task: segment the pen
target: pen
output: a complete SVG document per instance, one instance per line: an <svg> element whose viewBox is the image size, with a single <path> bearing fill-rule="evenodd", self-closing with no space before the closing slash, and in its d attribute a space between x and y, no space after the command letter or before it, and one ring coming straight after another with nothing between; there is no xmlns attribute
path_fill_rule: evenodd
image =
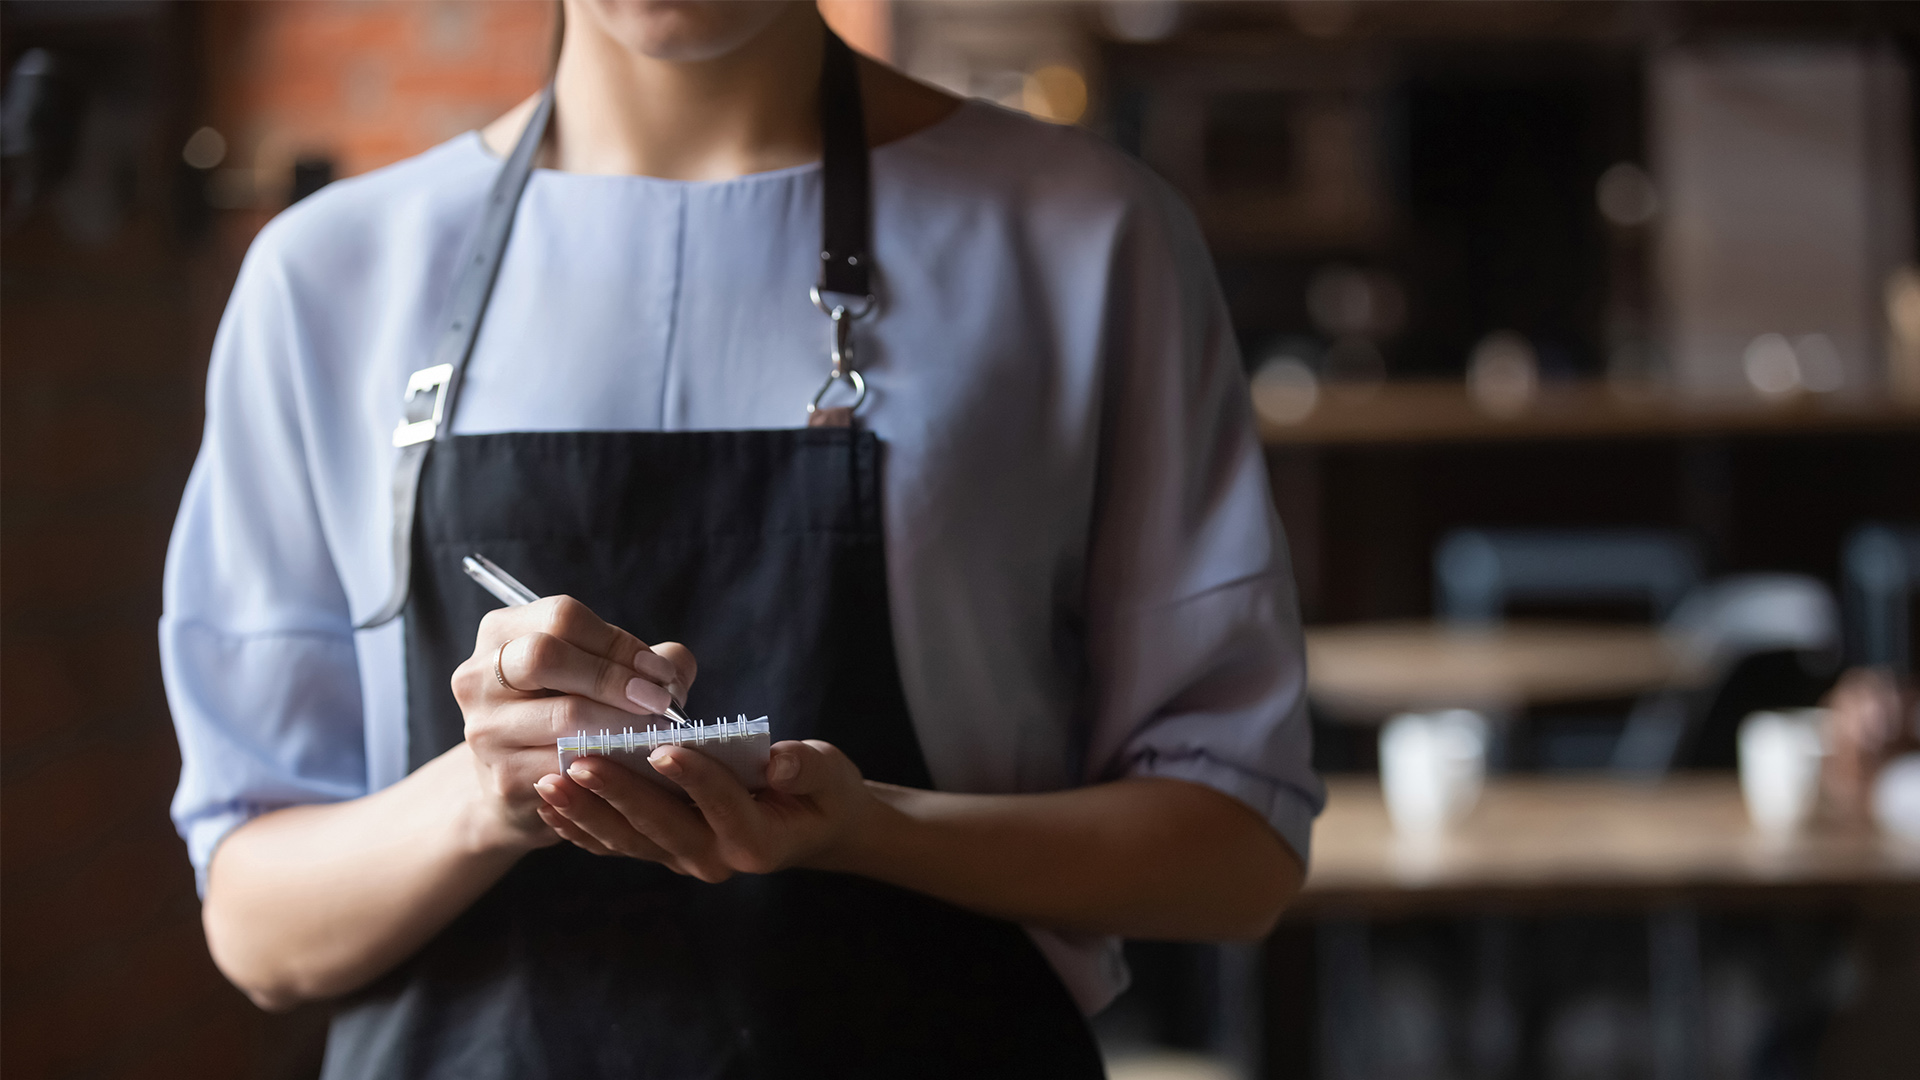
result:
<svg viewBox="0 0 1920 1080"><path fill-rule="evenodd" d="M463 558L462 566L468 576L507 606L520 606L536 602L540 597L499 566L478 552ZM692 722L680 711L679 703L670 698L670 703L662 715L678 726L691 726Z"/></svg>

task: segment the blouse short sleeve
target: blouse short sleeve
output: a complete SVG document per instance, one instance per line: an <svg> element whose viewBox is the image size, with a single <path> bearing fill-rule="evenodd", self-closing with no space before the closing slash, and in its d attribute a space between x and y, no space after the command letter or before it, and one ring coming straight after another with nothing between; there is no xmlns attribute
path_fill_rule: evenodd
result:
<svg viewBox="0 0 1920 1080"><path fill-rule="evenodd" d="M172 817L188 848L203 893L212 852L233 828L268 810L296 804L343 800L367 793L360 682L348 603L328 550L312 490L300 382L302 346L285 272L276 256L276 229L270 225L249 252L216 337L209 370L204 438L184 494L167 555L159 636L163 674L182 756L182 774L172 806Z"/></svg>
<svg viewBox="0 0 1920 1080"><path fill-rule="evenodd" d="M1188 210L1158 182L1122 243L1109 306L1110 350L1102 476L1089 555L1087 617L1093 717L1087 775L1097 780L1136 775L1176 778L1215 788L1245 803L1272 825L1304 862L1308 857L1312 820L1324 804L1324 788L1311 769L1303 640L1285 538L1273 505L1238 350L1205 245Z"/></svg>

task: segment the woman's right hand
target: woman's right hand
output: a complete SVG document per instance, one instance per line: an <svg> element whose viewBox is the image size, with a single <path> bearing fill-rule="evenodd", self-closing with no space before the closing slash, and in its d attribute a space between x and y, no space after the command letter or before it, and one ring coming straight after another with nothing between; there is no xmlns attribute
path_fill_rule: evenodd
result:
<svg viewBox="0 0 1920 1080"><path fill-rule="evenodd" d="M674 700L683 700L697 673L696 660L684 646L671 642L653 646L608 623L571 596L553 596L528 605L493 610L481 621L473 654L456 669L451 685L465 721L465 748L473 756L481 834L475 841L488 846L543 846L559 839L536 812L542 804L534 782L555 772L556 738L582 730L618 729L635 724L633 717L660 714Z"/></svg>

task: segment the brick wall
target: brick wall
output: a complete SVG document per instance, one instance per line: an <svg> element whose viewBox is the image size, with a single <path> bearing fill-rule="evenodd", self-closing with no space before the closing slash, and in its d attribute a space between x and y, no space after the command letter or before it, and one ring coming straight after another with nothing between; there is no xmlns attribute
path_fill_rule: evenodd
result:
<svg viewBox="0 0 1920 1080"><path fill-rule="evenodd" d="M548 71L554 43L554 6L547 0L358 3L323 0L319 2L212 4L207 10L203 44L207 113L205 121L225 135L230 156L221 166L224 202L245 202L244 174L252 174L256 206L275 209L284 202L292 165L300 156L323 156L335 162L338 175L354 175L401 159L489 121L539 88Z"/></svg>

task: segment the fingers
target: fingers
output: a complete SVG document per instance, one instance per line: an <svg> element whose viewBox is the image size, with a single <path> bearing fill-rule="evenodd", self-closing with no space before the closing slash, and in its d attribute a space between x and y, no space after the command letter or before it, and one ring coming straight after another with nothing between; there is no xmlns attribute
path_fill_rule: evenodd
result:
<svg viewBox="0 0 1920 1080"><path fill-rule="evenodd" d="M687 748L670 746L657 749L648 760L659 773L679 783L693 800L729 866L748 872L765 873L777 868L767 838L767 828L758 803L727 767L708 755Z"/></svg>
<svg viewBox="0 0 1920 1080"><path fill-rule="evenodd" d="M595 656L629 667L656 684L664 684L672 680L678 673L671 663L653 653L646 643L629 633L606 622L585 605L568 596L555 596L530 605L543 620L538 629L567 641Z"/></svg>
<svg viewBox="0 0 1920 1080"><path fill-rule="evenodd" d="M830 744L817 740L784 741L771 747L767 776L768 786L782 793L802 796L817 794L831 787L840 779L838 774L846 763L843 754Z"/></svg>
<svg viewBox="0 0 1920 1080"><path fill-rule="evenodd" d="M590 652L564 638L539 630L509 640L498 655L501 671L511 688L525 694L546 690L582 696L631 714L662 714L672 702L667 689L657 680L642 676L634 665ZM651 668L667 667L669 682L678 675L672 666L649 651L644 653L655 661Z"/></svg>
<svg viewBox="0 0 1920 1080"><path fill-rule="evenodd" d="M694 803L689 807L646 776L604 759L590 756L570 763L566 778L548 777L540 781L540 795L566 823L593 844L621 854L653 859L709 882L724 881L735 872L772 873L832 840L851 812L846 790L864 791L858 769L836 748L822 741L784 742L773 747L768 772L773 789L755 798L722 763L689 747L670 746L658 748L648 761L658 772L679 784Z"/></svg>
<svg viewBox="0 0 1920 1080"><path fill-rule="evenodd" d="M602 843L624 852L630 838L639 838L662 853L660 861L675 860L680 868L706 881L723 881L733 872L716 856L714 832L696 810L680 801L656 783L622 766L597 758L581 758L569 765L568 776L575 784L599 797L576 799L561 812Z"/></svg>
<svg viewBox="0 0 1920 1080"><path fill-rule="evenodd" d="M595 855L612 857L620 854L601 844L567 819L558 811L547 805L543 805L538 808L539 818L560 838Z"/></svg>
<svg viewBox="0 0 1920 1080"><path fill-rule="evenodd" d="M651 647L651 653L671 666L673 674L668 684L673 691L677 700L685 702L687 693L697 676L697 662L692 652L679 642L663 642Z"/></svg>
<svg viewBox="0 0 1920 1080"><path fill-rule="evenodd" d="M583 789L568 775L548 774L534 786L543 801L540 817L569 840L597 854L621 855L661 862L673 862L673 856L646 837L627 826L607 804L591 792Z"/></svg>
<svg viewBox="0 0 1920 1080"><path fill-rule="evenodd" d="M478 749L490 753L504 753L532 747L542 747L550 756L557 738L579 732L618 731L635 723L635 715L583 697L571 695L556 695L542 698L517 699L501 703L481 712L468 712L463 738Z"/></svg>
<svg viewBox="0 0 1920 1080"><path fill-rule="evenodd" d="M544 598L532 604L493 610L482 619L476 647L476 660L484 654L491 657L502 644L535 633L560 639L585 653L621 667L631 668L636 675L662 686L681 676L673 662L653 652L643 641L602 619L589 608L572 597L562 595ZM503 674L509 675L509 681L524 689L535 684L514 679L503 663Z"/></svg>

